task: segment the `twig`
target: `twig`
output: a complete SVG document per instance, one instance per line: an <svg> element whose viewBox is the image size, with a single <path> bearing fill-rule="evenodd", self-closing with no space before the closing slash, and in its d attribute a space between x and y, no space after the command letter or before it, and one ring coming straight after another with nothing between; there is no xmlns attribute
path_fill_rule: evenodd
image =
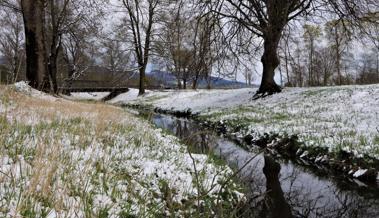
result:
<svg viewBox="0 0 379 218"><path fill-rule="evenodd" d="M217 205L219 202L220 198L220 194L221 192L224 188L231 180L233 178L237 175L252 161L258 156L264 152L266 150L264 149L263 149L257 153L253 156L240 168L227 178L227 179L221 186L218 193Z"/></svg>
<svg viewBox="0 0 379 218"><path fill-rule="evenodd" d="M188 149L188 152L193 164L195 176L197 189L198 189L197 192L197 206L199 209L200 205L200 185L198 176L198 172L197 172L195 159L193 157L190 151ZM199 210L198 211L199 213Z"/></svg>

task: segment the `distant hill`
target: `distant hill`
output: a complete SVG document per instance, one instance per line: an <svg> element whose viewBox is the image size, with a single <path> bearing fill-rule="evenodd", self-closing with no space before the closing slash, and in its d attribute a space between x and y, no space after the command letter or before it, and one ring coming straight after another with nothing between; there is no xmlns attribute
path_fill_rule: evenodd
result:
<svg viewBox="0 0 379 218"><path fill-rule="evenodd" d="M165 87L176 88L177 86L177 81L175 77L175 76L168 72L156 70L147 73L147 77L152 81L159 84L160 85ZM249 87L249 86L242 82L236 81L215 77L211 76L211 88L244 88ZM207 81L204 79L200 79L198 82L198 88L207 88ZM190 86L192 82L190 80L189 85Z"/></svg>

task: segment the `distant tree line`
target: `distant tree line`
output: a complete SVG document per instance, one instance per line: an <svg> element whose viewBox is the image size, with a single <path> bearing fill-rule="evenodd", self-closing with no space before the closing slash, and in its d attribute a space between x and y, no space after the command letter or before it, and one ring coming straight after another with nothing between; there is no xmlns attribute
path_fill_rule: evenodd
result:
<svg viewBox="0 0 379 218"><path fill-rule="evenodd" d="M299 87L310 86L324 86L339 85L362 84L370 84L379 83L379 48L369 39L366 36L359 34L355 37L352 32L342 26L342 22L336 20L325 23L325 25L315 25L305 24L300 31L296 34L288 32L284 35L283 40L280 45L279 56L282 61L279 70L282 77L282 83L288 86L295 86Z"/></svg>
<svg viewBox="0 0 379 218"><path fill-rule="evenodd" d="M98 17L101 13L101 6L95 1L53 0L2 0L0 4L1 13L5 14L0 21L3 25L0 35L0 51L5 58L8 71L8 82L15 82L23 73L32 87L48 92L58 93L57 77L61 77L68 80L80 74L86 66L90 65L91 38L96 35L97 29L99 25L98 21L93 17ZM62 76L63 72L69 76Z"/></svg>
<svg viewBox="0 0 379 218"><path fill-rule="evenodd" d="M148 80L145 74L150 63L175 75L178 89L192 88L196 89L200 80L207 81L209 89L212 74L236 79L238 73L243 75L247 84L251 84L256 76L261 76L261 84L257 93L257 97L280 92L281 88L275 81L275 75L279 72L281 85L294 86L312 86L378 83L378 43L379 4L376 0L350 1L310 0L300 1L291 0L245 1L228 0L224 1L144 0L97 1L93 0L0 0L1 22L3 27L0 32L0 50L5 59L6 81L13 82L25 75L31 86L44 91L57 93L60 85L70 86L71 82L87 72L90 66L101 66L107 69L111 75L127 71L134 72L139 75L139 93L144 94ZM359 42L369 48L360 54L351 54ZM260 61L263 67L262 72L257 72L256 67ZM317 26L315 20L325 23Z"/></svg>

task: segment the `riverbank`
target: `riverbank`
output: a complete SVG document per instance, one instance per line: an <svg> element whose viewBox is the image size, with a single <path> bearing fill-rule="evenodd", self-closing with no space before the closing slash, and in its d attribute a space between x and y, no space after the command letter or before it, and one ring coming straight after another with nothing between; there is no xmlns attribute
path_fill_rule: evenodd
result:
<svg viewBox="0 0 379 218"><path fill-rule="evenodd" d="M51 96L30 88L27 84L21 82L13 86L0 86L0 217L153 217L162 216L189 217L193 216L212 217L217 213L232 214L236 212L236 205L243 201L244 196L241 192L241 187L229 178L233 173L230 168L203 154L190 154L185 146L176 138L164 133L144 120L118 107L97 103L75 102Z"/></svg>
<svg viewBox="0 0 379 218"><path fill-rule="evenodd" d="M290 213L295 217L378 217L379 213L378 209L379 191L378 186L372 186L354 179L349 179L325 169L312 169L312 165L299 165L295 161L282 158L275 158L267 153L263 153L261 149L254 151L244 149L236 142L217 135L214 131L205 129L198 125L198 122L192 119L181 118L171 115L142 111L149 119L156 126L177 136L196 152L207 153L211 150L214 154L225 160L232 169L238 170L238 178L245 183L247 200L249 206L245 209L242 217L291 217ZM272 212L276 215L268 216L266 212ZM278 206L285 210L277 210Z"/></svg>
<svg viewBox="0 0 379 218"><path fill-rule="evenodd" d="M114 104L134 106L146 108L157 111L185 116L194 116L202 123L216 129L221 132L240 140L249 145L255 144L280 154L295 157L310 163L336 169L353 178L358 178L362 180L374 181L378 179L379 156L379 85L361 86L322 87L312 88L289 88L278 94L253 101L251 99L255 89L221 90L178 91L148 92L145 96L138 97L134 91L117 96L109 102Z"/></svg>

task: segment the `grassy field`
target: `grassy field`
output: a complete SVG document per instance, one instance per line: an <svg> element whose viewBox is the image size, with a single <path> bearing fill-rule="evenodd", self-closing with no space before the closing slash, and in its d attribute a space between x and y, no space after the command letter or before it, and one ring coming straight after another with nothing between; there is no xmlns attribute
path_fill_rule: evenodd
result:
<svg viewBox="0 0 379 218"><path fill-rule="evenodd" d="M0 217L174 217L213 217L217 212L229 218L235 215L237 205L244 199L240 186L228 179L232 172L227 166L217 163L206 155L194 154L190 155L185 147L177 139L154 128L146 121L120 108L99 103L74 102L50 96L29 88L26 84L20 83L15 86L0 86ZM221 184L227 181L226 186L220 190Z"/></svg>
<svg viewBox="0 0 379 218"><path fill-rule="evenodd" d="M332 154L346 153L355 157L379 160L379 85L364 86L319 87L313 88L287 88L281 93L256 100L251 100L256 89L222 90L175 91L161 92L150 92L143 97L120 96L111 102L118 104L134 104L147 105L164 109L185 111L190 110L205 120L217 123L222 123L232 132L238 136L251 135L256 139L265 134L277 134L281 136L287 136L294 135L298 136L300 144L305 149L322 149Z"/></svg>

